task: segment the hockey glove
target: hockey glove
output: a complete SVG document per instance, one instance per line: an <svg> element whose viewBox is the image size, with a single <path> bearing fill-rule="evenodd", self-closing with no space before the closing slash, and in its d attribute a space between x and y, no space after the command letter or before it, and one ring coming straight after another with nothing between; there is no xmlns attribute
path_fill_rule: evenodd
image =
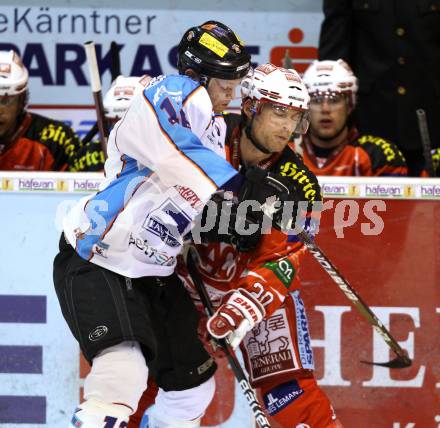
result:
<svg viewBox="0 0 440 428"><path fill-rule="evenodd" d="M251 251L255 249L261 237L263 221L265 216L274 221L278 221L278 217L281 218L281 214L284 202L289 199L290 193L289 187L287 186L288 180L280 175L269 172L258 167L251 167L246 173L246 180L240 191L238 198L238 206L236 212L236 219L235 226L231 232L233 236L232 242L235 244L238 251L247 252ZM244 224L247 231L250 225L258 225L256 231L250 234L241 232L237 225ZM254 210L250 206L244 211L239 205L249 201L253 201Z"/></svg>
<svg viewBox="0 0 440 428"><path fill-rule="evenodd" d="M201 315L198 326L197 330L198 336L203 345L205 349L210 355L216 359L220 358L224 358L226 356L225 352L221 346L213 337L207 330L207 318L205 315Z"/></svg>
<svg viewBox="0 0 440 428"><path fill-rule="evenodd" d="M249 252L256 248L261 236L263 224L265 217L269 220L266 224L270 225L272 220L276 228L281 219L284 201L297 198L291 192L296 190L290 180L280 175L269 172L258 167L252 167L246 172L245 181L239 192L238 198L232 198L230 193L216 193L204 208L201 218L201 229L193 231L193 237L200 236L202 242L225 242L234 244L238 251ZM290 189L286 184L290 184Z"/></svg>
<svg viewBox="0 0 440 428"><path fill-rule="evenodd" d="M247 291L243 289L239 289L227 295L227 299L208 320L207 324L207 328L212 337L219 339L226 338L233 349L239 345L247 333L258 323L262 320L265 314L265 310L261 303Z"/></svg>

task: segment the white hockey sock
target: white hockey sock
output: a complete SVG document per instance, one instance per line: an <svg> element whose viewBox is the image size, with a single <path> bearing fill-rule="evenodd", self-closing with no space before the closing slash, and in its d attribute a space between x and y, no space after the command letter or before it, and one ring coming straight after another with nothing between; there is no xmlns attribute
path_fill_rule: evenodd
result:
<svg viewBox="0 0 440 428"><path fill-rule="evenodd" d="M93 364L90 372L84 381L84 400L94 399L107 404L116 403L124 404L132 409L132 413L136 411L140 397L147 386L148 370L139 344L135 342L126 341L108 348L98 354L93 360Z"/></svg>
<svg viewBox="0 0 440 428"><path fill-rule="evenodd" d="M163 414L159 415L153 409L149 417L148 424L148 428L199 428L201 425L201 418L197 418L196 420L188 421L184 421L171 418Z"/></svg>
<svg viewBox="0 0 440 428"><path fill-rule="evenodd" d="M215 388L215 381L213 376L201 385L186 390L178 391L164 391L160 388L156 398L156 402L149 419L149 428L196 428L200 427L202 417L206 409L214 396Z"/></svg>
<svg viewBox="0 0 440 428"><path fill-rule="evenodd" d="M80 426L82 428L126 428L127 426L131 411L128 407L121 405L103 403L95 399L89 399L80 404L76 410L68 426L70 428L76 428Z"/></svg>

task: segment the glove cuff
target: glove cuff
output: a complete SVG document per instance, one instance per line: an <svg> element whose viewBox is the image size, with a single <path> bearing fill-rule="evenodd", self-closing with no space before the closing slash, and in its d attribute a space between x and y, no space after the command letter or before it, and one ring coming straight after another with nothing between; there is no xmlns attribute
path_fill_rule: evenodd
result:
<svg viewBox="0 0 440 428"><path fill-rule="evenodd" d="M227 304L237 308L249 322L252 327L263 319L265 314L265 309L263 305L250 293L247 290L240 288L231 295L227 302Z"/></svg>

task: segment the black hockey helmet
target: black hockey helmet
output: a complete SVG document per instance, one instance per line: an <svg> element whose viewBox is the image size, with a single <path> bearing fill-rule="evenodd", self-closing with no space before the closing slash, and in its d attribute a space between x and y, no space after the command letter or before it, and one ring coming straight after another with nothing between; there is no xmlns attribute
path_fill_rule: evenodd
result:
<svg viewBox="0 0 440 428"><path fill-rule="evenodd" d="M231 29L222 23L215 21L208 21L199 26L193 27L186 31L178 47L178 61L177 65L180 74L184 74L187 69L191 68L207 80L210 78L217 78L229 80L238 79L246 75L250 67L250 55L245 51L243 43Z"/></svg>

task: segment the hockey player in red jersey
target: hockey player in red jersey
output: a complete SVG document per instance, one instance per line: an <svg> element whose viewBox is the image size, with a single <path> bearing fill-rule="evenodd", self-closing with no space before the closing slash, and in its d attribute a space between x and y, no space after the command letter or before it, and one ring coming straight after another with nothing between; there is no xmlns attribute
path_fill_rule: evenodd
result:
<svg viewBox="0 0 440 428"><path fill-rule="evenodd" d="M28 72L17 53L10 51L0 51L0 170L49 171L63 171L68 168L68 164L81 145L77 136L71 128L62 122L56 121L27 111L26 107L28 99Z"/></svg>
<svg viewBox="0 0 440 428"><path fill-rule="evenodd" d="M297 150L302 152L305 164L317 175L350 176L407 176L407 168L403 156L395 144L380 137L367 134L361 135L353 124L351 116L356 104L357 80L347 63L341 60L335 61L328 60L324 61L315 61L306 71L303 77L311 98L310 107L310 127L308 132L297 144Z"/></svg>
<svg viewBox="0 0 440 428"><path fill-rule="evenodd" d="M314 377L314 365L305 308L299 294L298 272L304 248L293 233L287 235L275 227L269 233L261 235L259 241L251 240L232 244L228 236L220 234L216 237L208 234L206 243L195 245L198 262L198 269L217 311L206 323L206 317L200 321L200 334L220 338L226 337L234 348L240 344L252 386L260 389L266 410L276 426L286 428L298 427L329 428L341 427L325 394L318 386ZM321 200L320 188L315 176L306 166L288 142L292 133L306 133L308 125L307 114L309 102L307 90L296 72L280 68L270 64L263 64L242 81L242 115L227 114L218 118L219 126L227 125L226 146L231 164L242 173L256 165L286 178L285 183L302 196L298 199L306 202L308 216L314 203ZM179 272L196 305L202 310L193 282L182 262ZM140 405L137 419L132 417L129 428L138 426L139 416L152 401L145 396Z"/></svg>

